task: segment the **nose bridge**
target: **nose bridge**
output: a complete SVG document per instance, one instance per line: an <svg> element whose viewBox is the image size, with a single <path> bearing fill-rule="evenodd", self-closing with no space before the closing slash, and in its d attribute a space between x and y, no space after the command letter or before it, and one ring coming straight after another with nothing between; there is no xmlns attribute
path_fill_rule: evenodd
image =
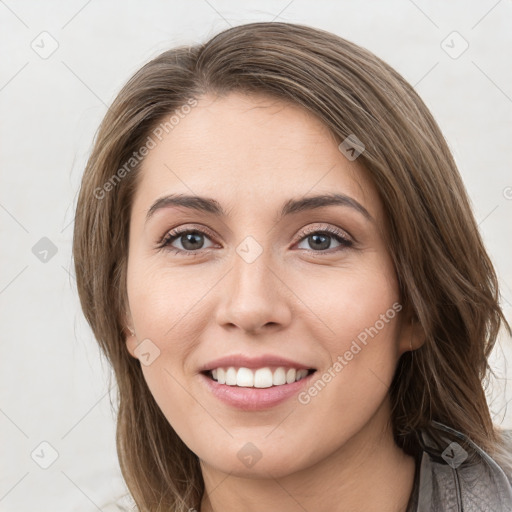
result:
<svg viewBox="0 0 512 512"><path fill-rule="evenodd" d="M218 311L218 323L223 324L233 324L247 331L254 331L268 324L286 324L290 318L290 313L283 290L283 285L272 268L276 264L272 260L271 249L265 248L252 237L247 237L236 247L236 252L233 256L232 270L227 277L225 286L222 290L221 306Z"/></svg>
<svg viewBox="0 0 512 512"><path fill-rule="evenodd" d="M233 281L238 294L243 295L248 291L256 297L260 296L265 297L269 291L269 274L273 275L270 269L272 264L270 250L264 248L251 237L251 238L242 242L237 248L233 263Z"/></svg>

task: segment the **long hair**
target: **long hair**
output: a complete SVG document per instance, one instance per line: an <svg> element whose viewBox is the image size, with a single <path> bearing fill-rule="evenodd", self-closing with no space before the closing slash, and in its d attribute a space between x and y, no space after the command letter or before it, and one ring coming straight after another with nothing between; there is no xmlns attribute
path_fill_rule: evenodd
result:
<svg viewBox="0 0 512 512"><path fill-rule="evenodd" d="M500 307L497 277L481 239L462 180L442 133L421 98L398 73L372 53L333 34L303 25L283 23L252 23L225 30L203 44L169 49L142 67L122 88L101 123L83 178L76 211L73 251L79 294L83 311L105 356L112 366L118 386L117 449L123 476L138 507L145 511L186 511L199 505L204 487L197 456L188 449L169 424L148 389L138 361L129 355L125 342L126 272L130 210L143 152L163 127L169 132L197 99L208 92L223 96L232 92L258 93L299 105L319 118L340 142L354 134L365 147L358 160L369 172L384 206L389 232L389 250L395 266L402 303L420 325L426 340L421 348L401 355L390 391L395 442L409 455L418 450L417 432L438 421L459 431L500 459L501 430L493 424L486 399L484 382L489 371L488 359L502 324L512 334Z"/></svg>

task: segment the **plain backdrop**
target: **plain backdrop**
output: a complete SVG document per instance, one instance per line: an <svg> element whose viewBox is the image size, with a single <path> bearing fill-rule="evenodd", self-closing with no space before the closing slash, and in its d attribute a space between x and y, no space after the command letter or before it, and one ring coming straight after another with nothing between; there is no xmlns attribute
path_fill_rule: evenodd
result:
<svg viewBox="0 0 512 512"><path fill-rule="evenodd" d="M119 1L81 0L44 2L0 0L0 167L1 177L0 200L1 251L0 274L1 351L0 366L0 511L106 511L125 492L115 452L115 418L109 398L109 367L101 358L78 304L71 259L74 202L96 128L121 86L141 65L173 45L200 43L227 27L255 21L290 21L328 30L366 47L393 66L417 89L443 130L463 176L482 234L499 275L504 310L511 322L512 282L511 234L512 206L512 30L512 3L508 0L450 1L397 0L381 1L320 1L288 0L235 2L226 0L162 1ZM512 397L506 360L511 358L510 339L502 337L491 359L497 375L489 389L489 399L496 423L512 429Z"/></svg>

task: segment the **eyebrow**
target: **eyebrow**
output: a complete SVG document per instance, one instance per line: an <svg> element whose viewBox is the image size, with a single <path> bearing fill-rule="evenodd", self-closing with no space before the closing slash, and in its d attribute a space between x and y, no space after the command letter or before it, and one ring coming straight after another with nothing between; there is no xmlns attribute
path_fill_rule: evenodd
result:
<svg viewBox="0 0 512 512"><path fill-rule="evenodd" d="M291 199L285 202L278 217L278 220L286 216L333 205L340 206L349 207L357 211L368 220L373 222L374 220L366 208L353 198L344 194L335 193L304 197L297 199ZM199 211L221 217L228 217L227 213L222 207L219 202L212 198L192 195L172 194L158 199L149 209L146 218L146 223L154 213L160 209L171 207L182 207Z"/></svg>

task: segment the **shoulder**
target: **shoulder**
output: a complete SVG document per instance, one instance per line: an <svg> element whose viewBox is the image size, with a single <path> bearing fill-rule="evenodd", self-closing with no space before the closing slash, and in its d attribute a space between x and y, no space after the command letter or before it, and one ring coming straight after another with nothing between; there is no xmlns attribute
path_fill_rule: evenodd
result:
<svg viewBox="0 0 512 512"><path fill-rule="evenodd" d="M512 485L512 430L499 430L498 432L500 436L500 443L498 444L496 452L493 456L494 459L503 471Z"/></svg>
<svg viewBox="0 0 512 512"><path fill-rule="evenodd" d="M512 508L512 465L508 465L512 460L512 431L499 431L500 442L492 456L462 433L434 421L431 429L423 430L421 435L423 440L418 500L422 507L417 510L432 510L460 512L467 510L493 510L497 512L510 512Z"/></svg>

